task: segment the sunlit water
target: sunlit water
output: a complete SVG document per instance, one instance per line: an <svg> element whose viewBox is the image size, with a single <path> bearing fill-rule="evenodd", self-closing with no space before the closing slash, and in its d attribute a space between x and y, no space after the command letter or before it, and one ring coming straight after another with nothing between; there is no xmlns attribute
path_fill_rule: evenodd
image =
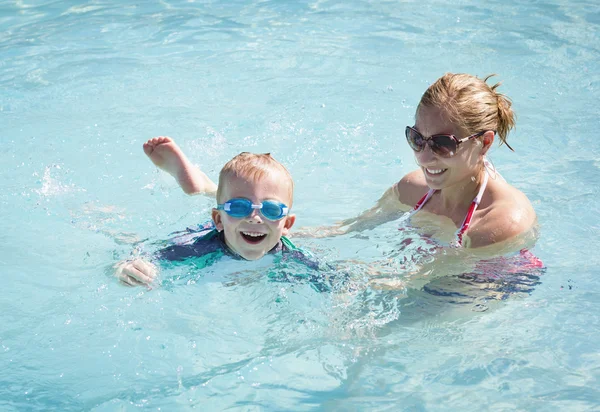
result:
<svg viewBox="0 0 600 412"><path fill-rule="evenodd" d="M598 279L599 105L600 72L598 68L600 6L590 1L506 2L257 1L253 2L0 1L0 226L2 281L0 308L0 410L8 410L290 410L592 410L600 404L600 305ZM156 171L142 153L141 144L152 135L171 135L212 178L229 158L242 151L270 152L289 168L296 181L295 211L298 226L330 224L368 208L390 185L416 166L402 134L425 87L445 72L498 73L502 91L513 99L519 126L509 139L516 152L496 147L491 157L505 178L529 196L538 214L542 234L533 252L546 263L545 274L482 285L471 278L444 278L439 268L431 282L421 280L412 288L369 287L369 268L392 256L391 279L403 279L437 256L417 234L391 223L357 237L295 241L328 262L348 262L332 276L333 291L320 293L309 281L283 282L264 275L273 264L271 257L254 263L225 260L202 271L186 265L164 270L160 287L152 290L125 288L109 276L111 265L133 252L126 240L138 239L147 251L171 232L207 220L212 203L208 199L184 196L169 177ZM438 293L458 287L466 296Z"/></svg>

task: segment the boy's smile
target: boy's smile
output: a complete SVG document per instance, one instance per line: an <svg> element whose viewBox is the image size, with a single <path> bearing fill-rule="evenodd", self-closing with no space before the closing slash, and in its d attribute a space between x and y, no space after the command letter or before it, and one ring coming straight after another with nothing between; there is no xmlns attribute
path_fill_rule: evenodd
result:
<svg viewBox="0 0 600 412"><path fill-rule="evenodd" d="M246 242L247 242L251 244L257 244L261 242L266 239L266 234L264 233L248 231L243 231L245 232L241 232L242 236Z"/></svg>
<svg viewBox="0 0 600 412"><path fill-rule="evenodd" d="M250 215L240 218L232 217L223 210L215 209L211 212L216 227L219 231L223 230L227 246L233 251L245 259L250 260L259 259L277 245L281 237L287 234L294 223L295 215L288 215L279 220L270 220L264 217L257 209L253 209ZM228 178L221 194L221 199L216 200L220 203L237 198L247 199L257 205L267 200L271 200L289 205L291 204L290 191L287 180L282 178L278 172L272 173L255 179L251 178L234 176Z"/></svg>

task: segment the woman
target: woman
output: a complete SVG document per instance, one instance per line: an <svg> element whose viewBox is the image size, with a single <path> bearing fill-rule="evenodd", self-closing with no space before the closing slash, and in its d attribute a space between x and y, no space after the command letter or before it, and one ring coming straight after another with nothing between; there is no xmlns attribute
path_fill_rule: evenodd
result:
<svg viewBox="0 0 600 412"><path fill-rule="evenodd" d="M368 229L399 217L399 213L413 206L413 210L404 216L410 217L418 212L416 219L434 232L434 236L455 246L470 248L478 248L514 239L521 235L533 232L536 222L536 215L527 197L500 177L485 158L497 135L500 141L512 150L507 142L507 135L514 126L515 118L509 99L496 91L499 85L489 86L486 82L491 76L481 79L471 75L446 73L426 90L417 108L415 126L407 126L405 131L408 142L414 152L419 169L409 173L387 191L373 208L354 218L343 221L338 227L317 231L317 235L332 235Z"/></svg>
<svg viewBox="0 0 600 412"><path fill-rule="evenodd" d="M498 84L490 86L486 83L490 76L482 80L472 75L447 73L430 86L423 95L416 111L414 126L407 126L405 132L407 140L414 153L419 168L409 173L385 192L375 206L357 217L342 222L337 227L318 230L317 236L340 234L368 229L403 216L432 237L453 247L468 248L473 252L439 253L434 260L426 259L409 270L411 287L416 290L420 286L430 294L462 303L469 302L480 302L478 310L485 310L488 306L480 303L490 299L503 299L514 292L529 292L536 285L543 270L543 263L526 249L535 240L536 214L526 196L503 179L485 158L496 137L511 150L507 142L508 133L515 126L515 118L509 98L497 92ZM385 272L382 265L377 265L376 276L372 284L387 288L398 287L397 267L391 266L389 278L381 277ZM500 256L518 250L519 254L509 257Z"/></svg>

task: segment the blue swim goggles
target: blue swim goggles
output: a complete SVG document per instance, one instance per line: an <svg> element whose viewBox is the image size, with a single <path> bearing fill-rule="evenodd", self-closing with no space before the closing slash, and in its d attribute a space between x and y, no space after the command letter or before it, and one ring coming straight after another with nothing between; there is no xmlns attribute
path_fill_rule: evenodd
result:
<svg viewBox="0 0 600 412"><path fill-rule="evenodd" d="M279 220L288 215L289 209L285 204L271 200L266 200L259 204L253 204L250 200L243 198L234 198L222 204L217 205L217 210L223 210L230 216L237 218L243 218L251 215L254 209L258 209L260 214L269 220L274 221Z"/></svg>

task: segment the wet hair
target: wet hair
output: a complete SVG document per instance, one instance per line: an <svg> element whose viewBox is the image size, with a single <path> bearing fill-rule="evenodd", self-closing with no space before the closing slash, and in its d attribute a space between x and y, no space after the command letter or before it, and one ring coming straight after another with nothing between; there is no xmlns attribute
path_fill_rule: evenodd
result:
<svg viewBox="0 0 600 412"><path fill-rule="evenodd" d="M294 183L290 173L285 167L271 156L270 153L257 154L246 152L242 152L227 162L220 172L217 192L216 197L219 202L225 201L225 199L221 199L222 192L228 179L232 177L240 177L256 182L271 175L275 175L281 178L280 184L288 186L288 195L289 203L287 206L291 208L293 201L293 197Z"/></svg>
<svg viewBox="0 0 600 412"><path fill-rule="evenodd" d="M422 97L417 109L417 114L421 107L434 107L444 109L452 121L471 134L489 130L495 131L500 139L500 145L506 144L509 149L513 150L507 142L508 132L515 127L515 115L511 107L512 103L508 97L495 91L501 84L500 82L491 86L486 83L494 74L488 76L483 79L467 74L460 74L446 73L428 88Z"/></svg>

